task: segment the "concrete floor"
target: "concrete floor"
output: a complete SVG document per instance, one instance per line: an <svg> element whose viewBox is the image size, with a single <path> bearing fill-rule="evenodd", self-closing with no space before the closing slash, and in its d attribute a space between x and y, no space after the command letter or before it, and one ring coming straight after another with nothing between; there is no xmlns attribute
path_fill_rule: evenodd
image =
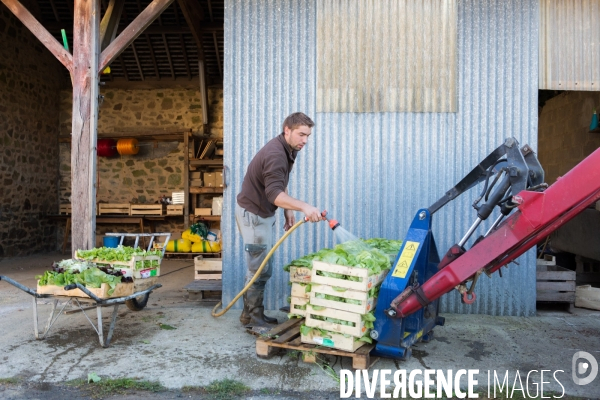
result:
<svg viewBox="0 0 600 400"><path fill-rule="evenodd" d="M185 386L204 386L215 380L227 378L239 380L256 391L261 389L339 392L339 384L325 373L319 365L309 364L285 354L265 361L255 356L255 337L245 333L238 321L239 311L232 311L215 320L210 314L214 304L188 300L188 293L182 288L193 279L193 263L189 260L165 260L161 269L160 283L164 286L152 294L146 308L138 312L129 311L124 305L119 308L115 333L109 348L102 348L92 327L81 313L63 315L58 319L45 340L35 341L33 331L32 297L5 282L0 283L0 378L14 377L27 381L58 383L77 378L86 378L89 372L108 377L138 377L151 381L158 381L167 388L181 388ZM429 343L421 343L413 348L413 358L405 362L382 359L369 370L430 369L479 369L478 381L480 390L487 391L488 370L503 376L507 371L512 388L518 370L524 386L528 371L552 370L544 376L545 397L551 391L562 393L561 384L567 395L600 399L600 375L588 385L578 387L571 377L573 354L578 351L586 351L600 361L600 312L576 308L573 314L559 310L541 311L536 317L528 318L446 314L446 326L436 328L435 339ZM35 289L35 275L40 274L63 255L56 253L0 260L0 275L5 275ZM335 370L351 368L351 361L346 358L328 358ZM40 325L44 325L50 308L49 301L40 299ZM539 382L539 373L531 373L529 384L533 389L533 381ZM283 321L286 314L275 311L270 313ZM175 330L160 329L160 323L174 326ZM95 322L96 313L92 310L88 315ZM111 312L106 308L105 325Z"/></svg>

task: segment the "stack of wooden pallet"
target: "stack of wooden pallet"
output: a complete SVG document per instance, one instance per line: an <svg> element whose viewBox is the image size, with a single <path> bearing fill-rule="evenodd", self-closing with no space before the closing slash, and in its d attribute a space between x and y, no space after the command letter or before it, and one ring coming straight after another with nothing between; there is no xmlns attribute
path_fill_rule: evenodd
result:
<svg viewBox="0 0 600 400"><path fill-rule="evenodd" d="M308 334L302 334L300 340L304 343L315 344L352 352L365 345L364 341L356 340L370 333L363 316L374 310L377 299L374 295L368 293L381 284L387 274L387 269L378 274L369 276L367 269L331 264L319 261L313 261L310 286L310 297L307 301L305 315L305 323L306 327L317 328L328 331L326 335L321 335L314 329ZM358 278L358 281L342 279L324 276L323 273L336 274ZM343 323L333 322L331 321L343 321Z"/></svg>

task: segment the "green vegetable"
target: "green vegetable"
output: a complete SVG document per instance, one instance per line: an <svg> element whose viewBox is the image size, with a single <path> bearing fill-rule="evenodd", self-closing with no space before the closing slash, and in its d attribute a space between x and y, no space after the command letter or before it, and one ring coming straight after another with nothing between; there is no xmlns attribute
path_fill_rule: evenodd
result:
<svg viewBox="0 0 600 400"><path fill-rule="evenodd" d="M121 277L107 274L96 267L92 267L78 273L74 274L67 271L61 273L53 271L45 271L43 275L35 276L39 281L40 286L50 285L65 286L74 283L80 283L80 284L90 288L100 288L103 282L109 285L108 295L112 295L117 284L121 282Z"/></svg>
<svg viewBox="0 0 600 400"><path fill-rule="evenodd" d="M77 250L77 257L81 259L91 261L93 260L110 262L117 261L126 262L131 260L135 256L162 256L162 251L159 249L151 250L147 251L142 249L119 245L117 248L106 248L108 247L95 248L88 250ZM155 260L136 261L136 269L140 269L145 266L150 267L154 263L157 267L159 261Z"/></svg>
<svg viewBox="0 0 600 400"><path fill-rule="evenodd" d="M316 260L339 265L368 269L370 275L378 274L382 271L391 267L391 263L395 258L403 241L375 238L377 239L361 240L351 241L336 245L333 249L324 248L315 253L309 254L295 260L284 266L284 270L289 272L291 266L304 267L312 269L312 262ZM340 279L355 281L360 281L361 278L334 273L324 272L320 271L320 275Z"/></svg>

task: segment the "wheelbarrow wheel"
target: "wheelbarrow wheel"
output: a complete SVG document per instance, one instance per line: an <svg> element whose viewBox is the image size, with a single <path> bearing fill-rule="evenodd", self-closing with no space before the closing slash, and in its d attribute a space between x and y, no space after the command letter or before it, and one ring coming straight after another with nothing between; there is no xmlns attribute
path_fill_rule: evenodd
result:
<svg viewBox="0 0 600 400"><path fill-rule="evenodd" d="M141 296L128 300L125 301L126 306L131 310L134 311L141 311L147 304L149 297L149 293L144 294L146 295Z"/></svg>

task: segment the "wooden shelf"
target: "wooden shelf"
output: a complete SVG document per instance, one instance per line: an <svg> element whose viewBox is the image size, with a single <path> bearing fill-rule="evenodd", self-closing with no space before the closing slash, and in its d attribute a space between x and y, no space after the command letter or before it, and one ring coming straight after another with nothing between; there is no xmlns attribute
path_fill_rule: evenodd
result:
<svg viewBox="0 0 600 400"><path fill-rule="evenodd" d="M179 142L184 141L184 137L187 132L188 138L192 136L191 131L182 131L178 132L128 132L102 133L98 133L98 139L108 138L117 140L123 138L135 138L139 141L159 141L170 142L177 141ZM59 136L59 143L71 143L71 135L68 136Z"/></svg>
<svg viewBox="0 0 600 400"><path fill-rule="evenodd" d="M190 215L190 219L192 220L196 220L215 221L219 221L221 220L221 216L213 215L207 216L209 215L200 215L196 216L194 215Z"/></svg>
<svg viewBox="0 0 600 400"><path fill-rule="evenodd" d="M223 159L190 159L189 162L189 167L206 166L222 166L223 164Z"/></svg>
<svg viewBox="0 0 600 400"><path fill-rule="evenodd" d="M224 188L218 187L220 188L212 187L190 187L189 189L189 193L192 194L219 194L223 193Z"/></svg>

